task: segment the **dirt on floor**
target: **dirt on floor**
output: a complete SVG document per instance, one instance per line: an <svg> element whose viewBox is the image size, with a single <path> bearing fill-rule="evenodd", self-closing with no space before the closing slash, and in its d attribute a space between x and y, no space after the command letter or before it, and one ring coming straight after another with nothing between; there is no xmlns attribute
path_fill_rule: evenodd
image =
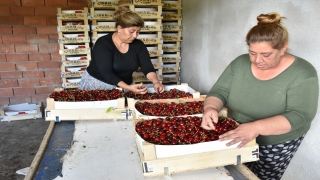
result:
<svg viewBox="0 0 320 180"><path fill-rule="evenodd" d="M0 122L0 180L22 180L26 176L17 174L16 171L31 166L33 160L38 150L46 132L50 123L49 121L45 121L43 117L38 119L23 120L19 120L8 122L6 121Z"/></svg>

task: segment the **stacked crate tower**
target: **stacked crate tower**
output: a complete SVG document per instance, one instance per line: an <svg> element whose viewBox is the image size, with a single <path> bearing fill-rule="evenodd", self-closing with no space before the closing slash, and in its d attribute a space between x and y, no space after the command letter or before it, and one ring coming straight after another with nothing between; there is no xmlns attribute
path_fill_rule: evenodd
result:
<svg viewBox="0 0 320 180"><path fill-rule="evenodd" d="M163 84L175 84L180 85L180 72L181 52L182 30L182 0L171 0L169 1L163 1L163 23L162 21L163 27L163 58L162 56L163 63L162 68L163 66Z"/></svg>
<svg viewBox="0 0 320 180"><path fill-rule="evenodd" d="M59 50L62 59L61 68L62 87L66 89L77 89L79 85L82 75L84 71L89 64L91 58L90 51L90 39L89 32L90 30L88 18L88 8L84 7L86 8L79 10L63 10L60 8L56 9L58 10L57 18L58 24L58 41L60 49Z"/></svg>
<svg viewBox="0 0 320 180"><path fill-rule="evenodd" d="M98 0L91 0L90 4L89 2L90 14L91 34L91 41L93 45L99 37L106 35L109 33L112 33L116 31L115 24L115 22L113 18L113 14L118 7L118 0L102 0L104 1Z"/></svg>
<svg viewBox="0 0 320 180"><path fill-rule="evenodd" d="M119 0L119 6L124 6L141 16L144 21L145 25L141 30L139 35L137 39L140 39L146 46L148 50L150 57L152 63L157 72L158 79L162 82L162 56L163 52L162 47L163 42L162 33L162 4L161 0ZM135 83L151 84L151 81L147 79L147 78L139 68L133 75L134 84Z"/></svg>

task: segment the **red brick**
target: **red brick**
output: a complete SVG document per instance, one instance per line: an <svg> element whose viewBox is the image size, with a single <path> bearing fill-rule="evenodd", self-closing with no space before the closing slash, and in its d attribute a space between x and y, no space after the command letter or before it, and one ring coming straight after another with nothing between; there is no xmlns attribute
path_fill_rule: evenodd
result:
<svg viewBox="0 0 320 180"><path fill-rule="evenodd" d="M1 24L0 29L0 34L3 34L1 35L6 34L12 34L12 26L2 26Z"/></svg>
<svg viewBox="0 0 320 180"><path fill-rule="evenodd" d="M15 79L2 79L0 80L1 88L5 88L16 87L18 86L18 81Z"/></svg>
<svg viewBox="0 0 320 180"><path fill-rule="evenodd" d="M48 43L50 44L39 44L39 52L51 52L49 53L55 52L59 52L59 47L58 43L54 44L52 43Z"/></svg>
<svg viewBox="0 0 320 180"><path fill-rule="evenodd" d="M60 88L62 84L61 78L42 78L44 79L40 79L40 86L51 86L58 85Z"/></svg>
<svg viewBox="0 0 320 180"><path fill-rule="evenodd" d="M37 62L20 62L17 64L16 65L17 70L24 71L32 70L36 70L38 69L37 64Z"/></svg>
<svg viewBox="0 0 320 180"><path fill-rule="evenodd" d="M24 24L27 25L46 25L46 17L32 16L25 16L24 19Z"/></svg>
<svg viewBox="0 0 320 180"><path fill-rule="evenodd" d="M0 88L0 97L7 96L13 96L13 92L12 88Z"/></svg>
<svg viewBox="0 0 320 180"><path fill-rule="evenodd" d="M32 53L34 54L29 54L29 60L32 61L47 61L51 60L50 55L47 53Z"/></svg>
<svg viewBox="0 0 320 180"><path fill-rule="evenodd" d="M14 105L15 104L27 103L31 103L32 99L31 101L31 95L27 96L25 95L21 95L23 96L18 96L10 97L10 104Z"/></svg>
<svg viewBox="0 0 320 180"><path fill-rule="evenodd" d="M0 15L9 16L11 16L11 11L10 6L0 6Z"/></svg>
<svg viewBox="0 0 320 180"><path fill-rule="evenodd" d="M6 62L6 58L5 54L0 54L0 62Z"/></svg>
<svg viewBox="0 0 320 180"><path fill-rule="evenodd" d="M46 70L45 73L45 77L52 77L52 78L56 77L58 77L56 78L61 77L61 70L59 69L57 70Z"/></svg>
<svg viewBox="0 0 320 180"><path fill-rule="evenodd" d="M30 87L39 86L39 79L18 79L18 83L20 87Z"/></svg>
<svg viewBox="0 0 320 180"><path fill-rule="evenodd" d="M44 0L21 0L22 6L44 6Z"/></svg>
<svg viewBox="0 0 320 180"><path fill-rule="evenodd" d="M37 34L58 34L57 30L57 26L38 26L37 29Z"/></svg>
<svg viewBox="0 0 320 180"><path fill-rule="evenodd" d="M68 0L58 0L60 1L54 0L45 0L46 7L47 6L56 6L60 7L67 6L67 4Z"/></svg>
<svg viewBox="0 0 320 180"><path fill-rule="evenodd" d="M16 70L16 65L13 63L0 63L0 71L12 71Z"/></svg>
<svg viewBox="0 0 320 180"><path fill-rule="evenodd" d="M55 52L51 53L51 60L62 60L62 58L60 54L58 53L60 52Z"/></svg>
<svg viewBox="0 0 320 180"><path fill-rule="evenodd" d="M32 101L30 102L35 103L42 102L43 106L46 107L46 99L50 96L47 94L43 95L32 95L31 97Z"/></svg>
<svg viewBox="0 0 320 180"><path fill-rule="evenodd" d="M0 105L9 105L10 104L9 97L1 97L0 95Z"/></svg>
<svg viewBox="0 0 320 180"><path fill-rule="evenodd" d="M0 16L0 24L3 25L22 25L24 24L24 20L23 16Z"/></svg>
<svg viewBox="0 0 320 180"><path fill-rule="evenodd" d="M0 72L0 78L3 79L17 79L22 78L22 72L20 71L4 71Z"/></svg>
<svg viewBox="0 0 320 180"><path fill-rule="evenodd" d="M25 35L4 35L3 37L2 35L2 40L3 44L13 44L26 43L26 39Z"/></svg>
<svg viewBox="0 0 320 180"><path fill-rule="evenodd" d="M36 44L16 44L15 47L15 51L18 52L38 52L38 45Z"/></svg>
<svg viewBox="0 0 320 180"><path fill-rule="evenodd" d="M13 90L14 96L29 95L33 95L35 94L35 90L34 87L17 87L13 88Z"/></svg>
<svg viewBox="0 0 320 180"><path fill-rule="evenodd" d="M6 54L7 63L8 62L15 62L24 61L28 61L29 59L28 54L20 54L17 53L13 54Z"/></svg>
<svg viewBox="0 0 320 180"><path fill-rule="evenodd" d="M20 0L1 0L0 2L0 6L20 6L21 5Z"/></svg>
<svg viewBox="0 0 320 180"><path fill-rule="evenodd" d="M53 86L48 86L50 87L46 86L41 86L43 87L35 87L36 94L52 94L50 93L54 92L55 87Z"/></svg>
<svg viewBox="0 0 320 180"><path fill-rule="evenodd" d="M70 6L74 7L72 6L81 7L87 7L88 3L88 1L86 0L68 0L68 4L69 8Z"/></svg>
<svg viewBox="0 0 320 180"><path fill-rule="evenodd" d="M48 38L49 39L48 35L26 35L26 36L27 43L34 44L47 43L49 42Z"/></svg>
<svg viewBox="0 0 320 180"><path fill-rule="evenodd" d="M57 12L57 7L46 7L42 6L44 7L35 7L35 15L38 16L56 16Z"/></svg>
<svg viewBox="0 0 320 180"><path fill-rule="evenodd" d="M4 44L6 45L0 45L0 53L14 53L14 45Z"/></svg>
<svg viewBox="0 0 320 180"><path fill-rule="evenodd" d="M57 43L58 41L58 34L54 35L49 35L49 43Z"/></svg>
<svg viewBox="0 0 320 180"><path fill-rule="evenodd" d="M17 16L34 16L35 14L35 9L34 7L30 7L21 6L17 7L11 7L11 11L12 15Z"/></svg>
<svg viewBox="0 0 320 180"><path fill-rule="evenodd" d="M44 72L42 71L24 71L23 74L23 78L44 78L45 76L44 77Z"/></svg>
<svg viewBox="0 0 320 180"><path fill-rule="evenodd" d="M52 17L47 17L47 25L56 25L57 27L58 23L57 18L56 16Z"/></svg>
<svg viewBox="0 0 320 180"><path fill-rule="evenodd" d="M36 27L28 26L13 26L13 34L26 34L30 35L31 34L36 34Z"/></svg>
<svg viewBox="0 0 320 180"><path fill-rule="evenodd" d="M14 53L15 52L14 48L14 45L1 45L0 43L0 53Z"/></svg>
<svg viewBox="0 0 320 180"><path fill-rule="evenodd" d="M49 61L44 62L38 62L38 68L41 69L51 69L60 68L60 62L56 61Z"/></svg>

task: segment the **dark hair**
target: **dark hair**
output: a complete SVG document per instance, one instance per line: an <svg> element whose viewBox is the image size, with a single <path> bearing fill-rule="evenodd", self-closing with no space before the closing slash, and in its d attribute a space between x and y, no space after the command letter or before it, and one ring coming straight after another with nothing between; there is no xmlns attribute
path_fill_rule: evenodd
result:
<svg viewBox="0 0 320 180"><path fill-rule="evenodd" d="M288 41L288 32L286 28L281 24L281 20L286 17L281 17L278 13L274 12L267 14L260 14L257 18L258 22L257 25L251 28L246 37L246 41L249 46L251 44L249 43L262 42L270 42L273 48L278 50L284 47L284 46Z"/></svg>
<svg viewBox="0 0 320 180"><path fill-rule="evenodd" d="M144 20L137 14L133 12L127 8L123 6L120 6L114 13L113 17L115 21L115 28L116 26L116 29L119 24L122 28L133 27L131 26L143 27L144 25Z"/></svg>

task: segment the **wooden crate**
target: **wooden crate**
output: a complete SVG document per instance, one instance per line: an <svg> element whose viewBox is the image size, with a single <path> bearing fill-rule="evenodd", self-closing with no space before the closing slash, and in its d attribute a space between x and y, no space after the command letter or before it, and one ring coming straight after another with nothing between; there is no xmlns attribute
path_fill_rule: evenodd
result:
<svg viewBox="0 0 320 180"><path fill-rule="evenodd" d="M57 19L60 20L70 21L71 20L83 20L87 21L88 19L88 14L89 16L88 10L89 9L85 7L82 11L82 9L80 10L63 10L60 8L56 9L58 10Z"/></svg>
<svg viewBox="0 0 320 180"><path fill-rule="evenodd" d="M116 9L118 6L118 1L103 1L95 0L91 0L89 3L89 7L92 7L98 9Z"/></svg>
<svg viewBox="0 0 320 180"><path fill-rule="evenodd" d="M42 102L38 102L37 105L40 105L40 107L36 109L36 113L20 112L16 115L10 116L5 115L4 108L8 107L10 105L4 105L2 110L0 111L0 115L4 118L0 121L6 121L10 122L11 121L20 120L33 119L42 118L42 111L43 109Z"/></svg>
<svg viewBox="0 0 320 180"><path fill-rule="evenodd" d="M80 79L81 79L80 77L70 78L62 77L62 88L69 89L77 89L79 87L80 83Z"/></svg>
<svg viewBox="0 0 320 180"><path fill-rule="evenodd" d="M235 165L247 162L250 162L259 160L258 153L259 155L259 147L255 140L255 139L246 144L245 147L237 148L237 144L228 147L225 145L227 142L214 141L187 145L155 145L145 141L134 131L134 135L142 166L144 177L161 176L165 174L171 175L171 174L195 170L228 165ZM134 126L139 121L142 119L134 119Z"/></svg>
<svg viewBox="0 0 320 180"><path fill-rule="evenodd" d="M115 11L114 9L110 10L108 9L102 9L90 8L90 16L91 20L97 20L110 21L114 21L113 16L113 15Z"/></svg>
<svg viewBox="0 0 320 180"><path fill-rule="evenodd" d="M90 56L88 55L84 55L86 56L75 56L75 59L80 59L78 60L64 60L62 61L62 65L66 67L73 66L86 66L84 65L88 66L90 62L91 61L87 59L90 59ZM65 59L72 58L74 57L67 57L65 56L61 59ZM83 58L83 60L79 60L81 59Z"/></svg>
<svg viewBox="0 0 320 180"><path fill-rule="evenodd" d="M66 33L58 32L58 43L63 44L67 44L84 43L88 43L90 42L90 38L88 32L89 31L84 31L86 32L77 32L70 34L71 33Z"/></svg>
<svg viewBox="0 0 320 180"><path fill-rule="evenodd" d="M132 116L128 109L125 106L125 97L114 100L102 101L94 101L72 102L64 102L56 101L52 98L47 98L47 106L45 110L45 119L48 121L54 121L77 120L123 120L132 119ZM63 90L59 88L54 91ZM108 112L107 112L110 108L114 109Z"/></svg>
<svg viewBox="0 0 320 180"><path fill-rule="evenodd" d="M175 44L174 46L168 46L165 44L163 44L163 51L164 53L171 52L180 52L181 51L181 47Z"/></svg>
<svg viewBox="0 0 320 180"><path fill-rule="evenodd" d="M87 65L80 66L74 67L76 66L67 66L67 67L63 65L61 67L61 77L64 78L71 78L82 77L83 72L84 72L87 67Z"/></svg>
<svg viewBox="0 0 320 180"><path fill-rule="evenodd" d="M163 64L162 68L162 72L165 73L175 73L180 71L180 67L179 64Z"/></svg>
<svg viewBox="0 0 320 180"><path fill-rule="evenodd" d="M133 75L133 80L135 83L138 82L150 82L150 80L141 72L134 72ZM160 82L162 80L162 76L161 74L163 73L157 73L157 76ZM159 68L158 70L160 70Z"/></svg>
<svg viewBox="0 0 320 180"><path fill-rule="evenodd" d="M164 53L162 56L162 62L165 63L173 63L177 62L180 63L181 61L181 57L180 52L175 52L177 53Z"/></svg>
<svg viewBox="0 0 320 180"><path fill-rule="evenodd" d="M74 25L73 26L71 21L70 23L71 25L62 25L63 22L59 21L58 20L58 24L62 24L58 26L57 29L58 32L82 32L89 31L90 29L89 24L88 26L88 22L84 23L87 25Z"/></svg>
<svg viewBox="0 0 320 180"><path fill-rule="evenodd" d="M179 42L183 40L181 39L183 39L181 35L182 35L182 33L180 30L179 32L165 33L162 34L163 37L163 41L166 42Z"/></svg>
<svg viewBox="0 0 320 180"><path fill-rule="evenodd" d="M93 20L92 23L92 31L95 32L114 32L116 31L115 24L114 22L98 22L95 20ZM106 24L103 24L104 23Z"/></svg>
<svg viewBox="0 0 320 180"><path fill-rule="evenodd" d="M141 28L140 32L162 32L163 28L163 25L159 24L146 24L146 21L144 27Z"/></svg>
<svg viewBox="0 0 320 180"><path fill-rule="evenodd" d="M146 100L135 100L131 98L127 98L128 102L128 108L130 108L134 114L134 118L136 119L143 118L149 119L159 117L157 116L153 116L141 114L135 107L135 105L137 102L141 102L141 103L145 102L152 103L160 103L158 102L165 103L172 103L170 102L178 103L193 102L204 101L205 99L201 97L199 92L193 92L193 98L189 98L169 99L164 99ZM227 111L225 108L221 111L222 115L226 116ZM195 115L202 115L200 114L192 114ZM187 115L182 115L185 116Z"/></svg>
<svg viewBox="0 0 320 180"><path fill-rule="evenodd" d="M164 90L166 91L170 91L172 89L176 89L181 91L188 92L193 95L193 98L202 98L199 92L190 87L187 83L181 83L181 85L172 85L164 86ZM134 107L134 105L137 99L127 98L128 104L128 108L132 109L132 110L136 109ZM154 93L155 91L153 87L152 85L152 87L148 87L148 90L147 88L148 93ZM185 99L184 97L183 99Z"/></svg>
<svg viewBox="0 0 320 180"><path fill-rule="evenodd" d="M175 10L182 9L182 1L180 0L176 1L163 1L162 6L163 6L163 10Z"/></svg>
<svg viewBox="0 0 320 180"><path fill-rule="evenodd" d="M119 5L127 4L142 5L146 5L150 6L155 5L162 5L162 0L119 0Z"/></svg>
<svg viewBox="0 0 320 180"><path fill-rule="evenodd" d="M145 45L152 45L161 44L163 43L162 34L161 32L156 32L152 33L144 33L138 34L140 35L136 38L142 41Z"/></svg>
<svg viewBox="0 0 320 180"><path fill-rule="evenodd" d="M59 54L62 55L77 55L90 54L90 48L89 43L83 43L78 45L74 45L58 44L60 45ZM75 48L74 48L70 46L79 46Z"/></svg>
<svg viewBox="0 0 320 180"><path fill-rule="evenodd" d="M163 83L169 83L176 82L180 82L180 74L178 71L177 73L167 74L163 74Z"/></svg>
<svg viewBox="0 0 320 180"><path fill-rule="evenodd" d="M182 31L182 26L180 25L163 25L163 32L171 32Z"/></svg>

